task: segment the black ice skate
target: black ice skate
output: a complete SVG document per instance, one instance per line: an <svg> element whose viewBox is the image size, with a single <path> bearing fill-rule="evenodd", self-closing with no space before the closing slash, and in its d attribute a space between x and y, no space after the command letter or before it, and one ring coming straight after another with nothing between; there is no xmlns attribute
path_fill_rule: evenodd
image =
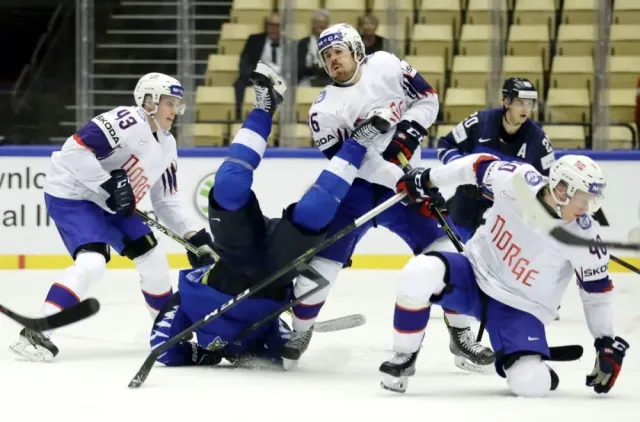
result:
<svg viewBox="0 0 640 422"><path fill-rule="evenodd" d="M451 353L455 355L455 365L461 369L468 371L485 373L494 371L493 365L495 358L493 351L489 348L484 346L480 343L476 342L475 336L469 327L465 328L457 328L448 326L450 337L450 344L449 346Z"/></svg>
<svg viewBox="0 0 640 422"><path fill-rule="evenodd" d="M20 337L17 342L10 346L11 350L23 357L33 361L47 361L53 359L59 352L59 350L48 337L40 332L32 330L24 327L20 333Z"/></svg>
<svg viewBox="0 0 640 422"><path fill-rule="evenodd" d="M250 77L256 97L255 102L255 108L266 110L272 117L283 100L283 96L287 88L285 81L282 78L275 70L264 62L260 61Z"/></svg>
<svg viewBox="0 0 640 422"><path fill-rule="evenodd" d="M382 363L378 370L384 374L381 383L381 387L388 390L396 392L403 393L406 391L408 384L408 377L415 375L415 367L419 351L412 353L397 353L390 359Z"/></svg>
<svg viewBox="0 0 640 422"><path fill-rule="evenodd" d="M289 340L285 344L280 347L280 353L284 363L283 363L285 370L291 369L296 363L308 348L313 332L313 326L310 330L297 332L293 330L290 334Z"/></svg>

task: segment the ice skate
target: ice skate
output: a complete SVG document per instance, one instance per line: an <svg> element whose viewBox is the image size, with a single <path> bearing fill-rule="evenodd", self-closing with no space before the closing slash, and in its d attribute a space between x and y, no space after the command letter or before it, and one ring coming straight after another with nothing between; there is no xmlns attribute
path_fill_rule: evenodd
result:
<svg viewBox="0 0 640 422"><path fill-rule="evenodd" d="M493 351L489 348L476 341L474 334L469 327L464 328L448 327L450 338L450 343L449 348L451 353L455 355L454 363L459 368L471 372L488 373L494 371L493 365L495 358Z"/></svg>
<svg viewBox="0 0 640 422"><path fill-rule="evenodd" d="M401 393L405 392L408 386L408 378L415 374L415 367L419 351L412 353L397 353L390 359L382 363L379 370L383 375L381 383L381 387L388 390Z"/></svg>
<svg viewBox="0 0 640 422"><path fill-rule="evenodd" d="M255 94L255 108L266 110L272 116L282 102L287 88L286 83L276 71L264 62L260 61L250 78Z"/></svg>
<svg viewBox="0 0 640 422"><path fill-rule="evenodd" d="M20 337L18 341L10 346L10 349L20 356L32 361L48 361L53 359L59 352L59 350L48 337L40 332L32 330L28 328L23 328L20 333Z"/></svg>

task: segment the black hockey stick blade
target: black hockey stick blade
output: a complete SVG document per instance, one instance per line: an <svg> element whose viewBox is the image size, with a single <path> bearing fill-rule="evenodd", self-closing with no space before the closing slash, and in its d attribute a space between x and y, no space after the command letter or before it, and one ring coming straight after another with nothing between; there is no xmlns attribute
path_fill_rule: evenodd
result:
<svg viewBox="0 0 640 422"><path fill-rule="evenodd" d="M566 346L558 346L549 348L550 354L549 358L544 360L553 361L574 361L580 359L582 356L584 351L582 346L578 345L568 345Z"/></svg>
<svg viewBox="0 0 640 422"><path fill-rule="evenodd" d="M138 371L129 384L129 388L139 388L148 377L158 357L175 345L182 341L200 328L218 317L222 314L254 294L262 290L289 272L305 262L355 229L359 227L402 200L407 195L403 193L398 193L377 206L317 245L311 248L287 265L233 298L200 320L196 322L153 350L147 357Z"/></svg>
<svg viewBox="0 0 640 422"><path fill-rule="evenodd" d="M100 308L99 302L95 298L90 298L84 300L73 306L50 316L41 318L30 318L22 316L0 305L0 312L4 314L21 325L36 331L45 331L58 328L69 325L87 318L97 313Z"/></svg>

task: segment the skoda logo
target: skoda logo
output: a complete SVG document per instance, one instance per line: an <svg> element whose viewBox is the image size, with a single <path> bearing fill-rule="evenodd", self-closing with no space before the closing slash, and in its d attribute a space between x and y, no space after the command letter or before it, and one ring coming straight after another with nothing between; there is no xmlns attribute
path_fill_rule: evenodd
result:
<svg viewBox="0 0 640 422"><path fill-rule="evenodd" d="M208 219L208 202L209 192L214 185L214 183L216 172L214 172L207 175L200 180L196 186L194 194L194 198L195 206L199 215L201 215L205 220Z"/></svg>

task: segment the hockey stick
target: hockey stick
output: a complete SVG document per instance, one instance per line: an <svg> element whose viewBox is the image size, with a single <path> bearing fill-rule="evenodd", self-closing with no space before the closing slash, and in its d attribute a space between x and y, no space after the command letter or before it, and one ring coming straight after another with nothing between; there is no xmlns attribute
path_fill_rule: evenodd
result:
<svg viewBox="0 0 640 422"><path fill-rule="evenodd" d="M181 245L187 250L195 255L199 258L203 257L204 253L191 243L187 240L183 238L152 218L147 215L139 210L135 210L136 215L143 219L149 226L156 229L164 234ZM219 256L213 250L211 254L213 258L217 261L219 260Z"/></svg>
<svg viewBox="0 0 640 422"><path fill-rule="evenodd" d="M532 193L527 184L523 176L519 176L513 177L513 183L515 190L515 194L525 213L526 217L533 219L540 227L561 243L572 246L579 246L600 247L604 246L608 248L640 251L640 243L636 242L624 242L605 240L596 240L584 238L573 234L564 229L558 220L554 219Z"/></svg>
<svg viewBox="0 0 640 422"><path fill-rule="evenodd" d="M4 314L13 320L27 328L37 331L46 331L72 324L87 318L95 314L99 311L100 307L99 301L93 298L89 298L84 300L73 306L47 317L37 318L30 318L22 316L1 305L0 306L0 313Z"/></svg>
<svg viewBox="0 0 640 422"><path fill-rule="evenodd" d="M148 356L139 370L129 384L129 388L137 388L141 386L147 378L154 365L157 358L176 344L188 337L192 333L249 297L265 288L318 253L334 243L355 229L359 227L389 208L402 200L407 195L404 193L400 193L395 195L340 230L330 237L301 255L283 268L264 279L257 284L244 291L187 328L169 340L152 351Z"/></svg>
<svg viewBox="0 0 640 422"><path fill-rule="evenodd" d="M449 225L438 208L433 205L430 205L430 209L436 216L436 218L441 227L445 232L459 253L463 253L464 249L462 244ZM476 342L481 342L486 324L486 306L483 306L481 313L480 324L476 338ZM405 173L412 168L412 167L404 154L401 152L396 156L400 162ZM448 321L445 312L444 317L445 323L449 328L449 321Z"/></svg>
<svg viewBox="0 0 640 422"><path fill-rule="evenodd" d="M616 263L627 269L640 275L640 268L638 268L631 264L623 260L612 254L610 254L610 259ZM492 194L488 192L483 192L482 194L484 198L489 200L494 202L494 198ZM554 223L557 220L553 219Z"/></svg>

